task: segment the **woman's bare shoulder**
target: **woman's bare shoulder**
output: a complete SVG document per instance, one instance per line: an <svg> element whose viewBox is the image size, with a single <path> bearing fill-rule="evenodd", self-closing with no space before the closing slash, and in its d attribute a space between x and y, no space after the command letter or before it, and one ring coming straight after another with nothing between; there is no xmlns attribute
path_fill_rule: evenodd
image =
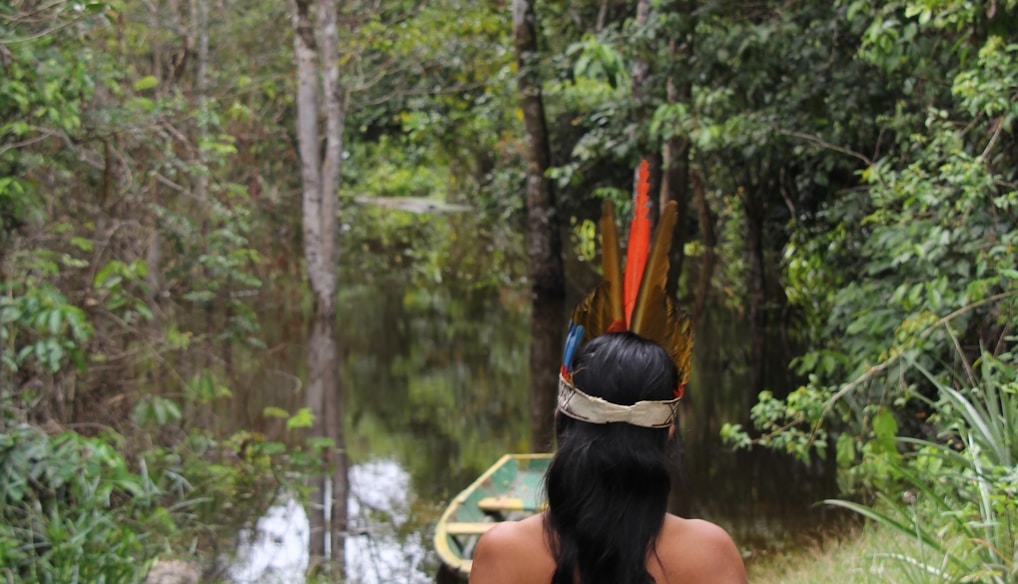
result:
<svg viewBox="0 0 1018 584"><path fill-rule="evenodd" d="M517 522L504 522L497 524L481 537L474 552L473 564L470 575L470 584L498 584L540 580L547 574L549 578L555 566L545 542L543 526L543 515L536 515Z"/></svg>
<svg viewBox="0 0 1018 584"><path fill-rule="evenodd" d="M700 519L684 519L669 514L657 543L657 553L665 565L670 576L675 575L679 581L692 583L705 582L721 584L746 584L747 578L742 556L730 535L718 525Z"/></svg>

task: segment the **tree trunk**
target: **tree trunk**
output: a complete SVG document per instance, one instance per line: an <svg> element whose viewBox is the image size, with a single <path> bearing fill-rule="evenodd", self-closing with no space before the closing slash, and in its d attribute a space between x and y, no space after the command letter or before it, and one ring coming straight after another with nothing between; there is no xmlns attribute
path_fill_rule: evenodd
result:
<svg viewBox="0 0 1018 584"><path fill-rule="evenodd" d="M323 449L323 456L329 473L313 480L309 518L310 526L310 572L342 577L345 569L345 535L347 519L346 494L348 490L348 461L345 449L343 416L336 343L336 314L316 313L312 322L308 351L308 363L306 403L316 417L311 432L314 437L328 438L335 447Z"/></svg>
<svg viewBox="0 0 1018 584"><path fill-rule="evenodd" d="M636 135L637 128L649 119L652 105L647 86L647 81L650 74L650 63L644 59L637 59L633 65L632 78L632 90L634 101L636 105L636 116L639 123L634 129L631 138L634 142L639 142L638 150L643 152L641 158L647 160L649 175L649 193L659 192L662 187L662 178L663 162L661 153L655 148L647 147L646 136ZM651 10L651 0L639 0L637 4L636 26L643 26L649 17ZM651 211L652 221L656 222L660 208L660 204Z"/></svg>
<svg viewBox="0 0 1018 584"><path fill-rule="evenodd" d="M208 140L208 77L209 43L208 27L209 23L209 0L191 0L192 33L197 40L197 59L194 95L197 105L198 118L197 122L198 136L197 154L199 165L196 187L196 197L203 205L207 200L208 188L207 156L203 144Z"/></svg>
<svg viewBox="0 0 1018 584"><path fill-rule="evenodd" d="M747 289L748 297L748 314L751 330L750 392L746 395L754 395L762 389L764 374L766 341L765 330L766 322L765 305L766 299L763 231L765 215L765 198L761 187L755 186L745 190L744 200L747 228L746 250L749 268Z"/></svg>
<svg viewBox="0 0 1018 584"><path fill-rule="evenodd" d="M334 0L294 0L295 53L297 65L297 131L302 181L302 227L305 262L314 302L314 313L308 356L307 405L315 415L312 435L330 439L332 444L323 450L323 460L330 472L316 481L311 497L310 570L342 579L345 571L344 547L347 518L347 462L345 449L342 399L336 342L337 218L338 195L345 110L340 96L338 52L337 6ZM325 138L324 159L320 154L319 118L325 114ZM317 3L317 20L313 11Z"/></svg>
<svg viewBox="0 0 1018 584"><path fill-rule="evenodd" d="M595 33L600 33L604 28L606 24L608 10L609 0L602 0L600 5L595 28Z"/></svg>
<svg viewBox="0 0 1018 584"><path fill-rule="evenodd" d="M694 196L698 212L698 220L703 246L703 255L701 259L693 312L693 319L694 329L703 316L712 278L716 263L716 238L713 227L714 223L704 191L703 178L698 172L694 172L691 176Z"/></svg>
<svg viewBox="0 0 1018 584"><path fill-rule="evenodd" d="M532 341L530 353L530 370L532 405L532 449L544 450L553 443L553 415L562 342L562 316L564 300L564 286L560 226L556 211L553 187L546 174L551 165L551 156L540 84L536 67L538 61L535 12L530 0L512 0L514 44L519 72L518 85L528 147L527 154L526 202L527 210L527 247L530 260L530 273L532 296Z"/></svg>
<svg viewBox="0 0 1018 584"><path fill-rule="evenodd" d="M195 122L194 155L197 168L194 178L194 196L192 205L201 218L200 237L201 254L209 254L210 214L198 212L199 208L208 204L208 156L202 146L208 141L208 123L206 94L207 90L208 41L207 34L208 0L190 0L190 35L197 40L197 59L192 90L192 97L197 114ZM201 310L203 314L199 317L216 327L216 313L211 303L206 303ZM204 367L211 369L213 365L213 348L209 339L204 354L205 360ZM212 280L209 268L206 266L202 268L204 279Z"/></svg>
<svg viewBox="0 0 1018 584"><path fill-rule="evenodd" d="M643 91L643 86L650 72L650 65L645 59L637 59L634 64L633 75L633 92L639 103L645 96ZM636 22L637 26L641 26L645 24L649 16L652 6L651 0L638 0L637 5Z"/></svg>
<svg viewBox="0 0 1018 584"><path fill-rule="evenodd" d="M663 156L663 169L659 202L659 209L673 199L678 205L678 217L670 251L670 265L667 285L669 294L674 297L677 291L678 283L682 273L685 255L686 228L688 223L690 182L689 169L689 141L681 136L672 136L665 144ZM670 34L676 35L669 40L669 54L673 69L677 63L687 63L692 55L693 42L691 33L693 25ZM689 99L691 90L688 80L677 81L673 72L668 76L666 89L668 103L673 104ZM679 1L674 3L675 12L686 15L692 20L693 10L690 2Z"/></svg>

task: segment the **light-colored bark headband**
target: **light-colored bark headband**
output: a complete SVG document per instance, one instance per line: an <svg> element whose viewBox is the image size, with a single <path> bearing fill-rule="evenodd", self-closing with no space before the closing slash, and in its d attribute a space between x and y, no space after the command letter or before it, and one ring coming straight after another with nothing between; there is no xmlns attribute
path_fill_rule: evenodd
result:
<svg viewBox="0 0 1018 584"><path fill-rule="evenodd" d="M560 374L558 388L558 411L571 418L589 423L602 424L620 422L647 428L665 428L671 426L676 420L680 398L659 401L645 400L627 406L612 403L601 398L588 395L577 388Z"/></svg>

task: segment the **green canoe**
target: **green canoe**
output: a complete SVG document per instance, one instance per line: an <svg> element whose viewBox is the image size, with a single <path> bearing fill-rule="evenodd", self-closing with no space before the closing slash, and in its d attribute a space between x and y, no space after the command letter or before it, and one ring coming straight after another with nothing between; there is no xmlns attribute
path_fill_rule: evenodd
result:
<svg viewBox="0 0 1018 584"><path fill-rule="evenodd" d="M434 544L442 562L451 571L462 577L470 573L473 551L480 536L499 521L523 519L540 511L545 507L543 495L543 477L553 454L506 454L452 501L436 525Z"/></svg>

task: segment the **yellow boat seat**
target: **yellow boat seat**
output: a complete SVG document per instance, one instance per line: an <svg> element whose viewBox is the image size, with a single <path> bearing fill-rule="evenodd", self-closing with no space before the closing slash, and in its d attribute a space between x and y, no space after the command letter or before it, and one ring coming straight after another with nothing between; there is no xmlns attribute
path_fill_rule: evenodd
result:
<svg viewBox="0 0 1018 584"><path fill-rule="evenodd" d="M535 506L533 501L525 501L521 498L517 497L503 496L487 497L481 499L477 504L480 509L486 513L500 513L518 511L540 512L547 509L547 503L542 503Z"/></svg>
<svg viewBox="0 0 1018 584"><path fill-rule="evenodd" d="M481 499L477 504L481 510L488 513L512 511L522 511L525 509L523 500L517 497L499 496L497 497L486 497Z"/></svg>
<svg viewBox="0 0 1018 584"><path fill-rule="evenodd" d="M449 535L482 535L497 523L491 522L451 522L446 524L446 529Z"/></svg>

